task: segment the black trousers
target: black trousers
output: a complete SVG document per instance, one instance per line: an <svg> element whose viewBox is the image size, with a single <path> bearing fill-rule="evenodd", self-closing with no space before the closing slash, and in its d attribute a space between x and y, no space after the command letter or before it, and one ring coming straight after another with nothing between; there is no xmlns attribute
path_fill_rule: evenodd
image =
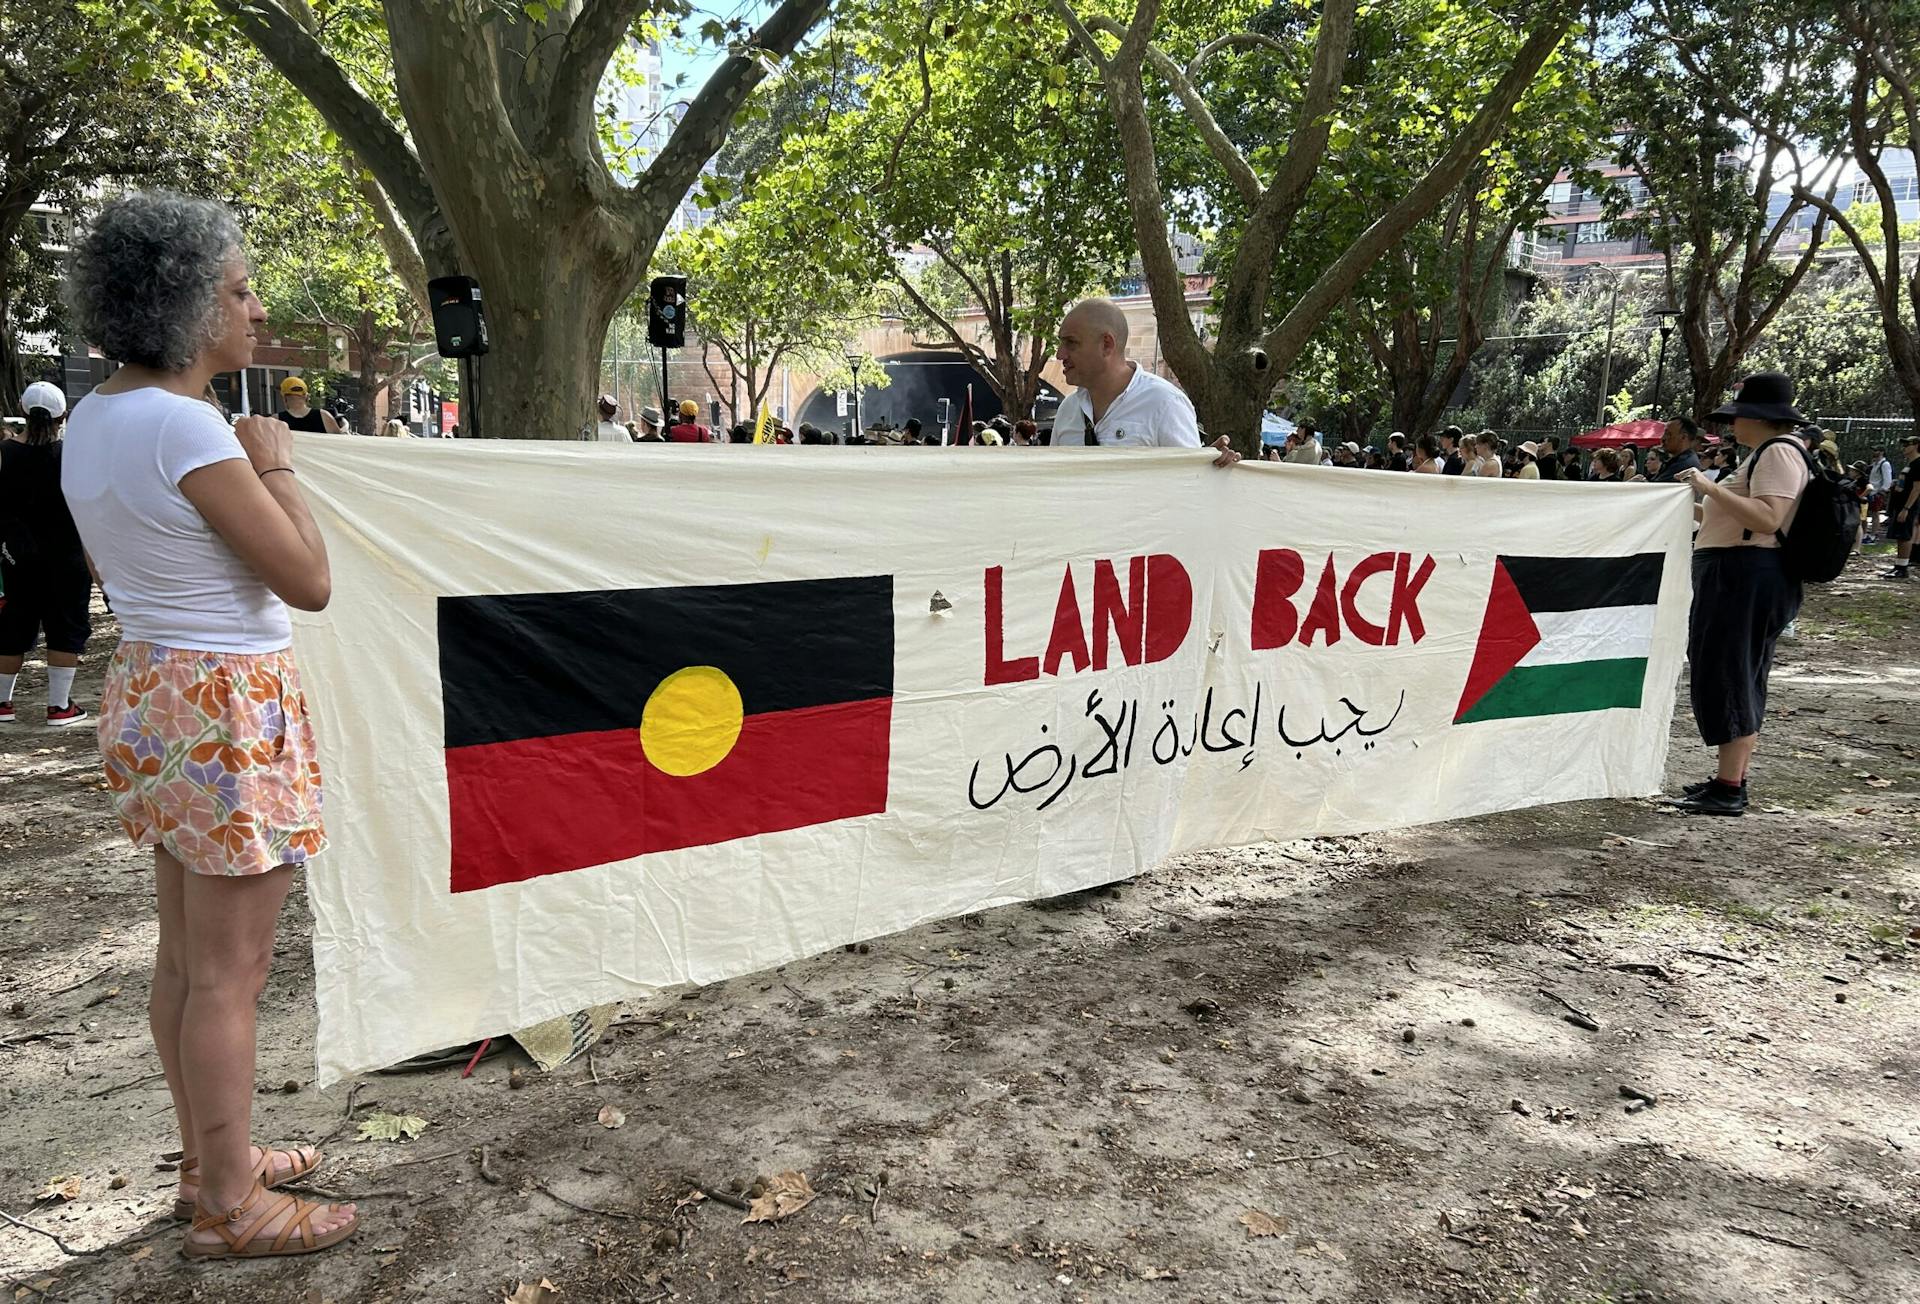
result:
<svg viewBox="0 0 1920 1304"><path fill-rule="evenodd" d="M1693 594L1688 645L1692 704L1701 737L1707 745L1716 747L1759 731L1765 714L1768 683L1777 637L1799 611L1803 586L1784 571L1778 549L1743 546L1699 550L1693 555Z"/></svg>
<svg viewBox="0 0 1920 1304"><path fill-rule="evenodd" d="M78 654L83 652L91 632L89 609L93 581L83 558L43 561L36 559L20 566L0 560L0 582L4 582L5 604L0 609L0 656L24 655L33 650L44 627L48 651Z"/></svg>

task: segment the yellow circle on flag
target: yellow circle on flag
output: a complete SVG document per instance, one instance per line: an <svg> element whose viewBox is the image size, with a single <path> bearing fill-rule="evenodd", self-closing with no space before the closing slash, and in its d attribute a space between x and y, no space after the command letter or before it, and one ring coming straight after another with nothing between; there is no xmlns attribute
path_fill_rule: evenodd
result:
<svg viewBox="0 0 1920 1304"><path fill-rule="evenodd" d="M692 666L674 672L659 683L643 708L640 737L647 759L659 770L680 778L702 773L720 763L733 749L743 728L743 702L737 687L723 671L711 666Z"/></svg>

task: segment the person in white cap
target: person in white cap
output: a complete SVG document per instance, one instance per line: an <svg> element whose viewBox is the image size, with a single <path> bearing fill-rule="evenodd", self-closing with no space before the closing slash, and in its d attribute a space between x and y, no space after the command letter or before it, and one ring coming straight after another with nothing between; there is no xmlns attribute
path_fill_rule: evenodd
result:
<svg viewBox="0 0 1920 1304"><path fill-rule="evenodd" d="M599 417L598 424L583 433L583 438L591 441L627 444L634 442L632 434L614 419L619 411L617 400L611 395L604 394L599 397L597 405Z"/></svg>
<svg viewBox="0 0 1920 1304"><path fill-rule="evenodd" d="M55 727L79 724L88 718L87 711L72 703L72 688L80 657L90 636L91 573L76 527L60 489L62 443L60 437L67 411L66 397L59 387L44 381L27 386L20 400L27 417L24 438L0 443L0 583L4 584L5 603L0 606L0 725L15 723L14 689L27 655L45 634L48 671L46 723Z"/></svg>
<svg viewBox="0 0 1920 1304"><path fill-rule="evenodd" d="M1541 478L1538 463L1539 445L1532 441L1526 441L1519 445L1517 451L1519 464L1513 474L1514 479L1537 480Z"/></svg>

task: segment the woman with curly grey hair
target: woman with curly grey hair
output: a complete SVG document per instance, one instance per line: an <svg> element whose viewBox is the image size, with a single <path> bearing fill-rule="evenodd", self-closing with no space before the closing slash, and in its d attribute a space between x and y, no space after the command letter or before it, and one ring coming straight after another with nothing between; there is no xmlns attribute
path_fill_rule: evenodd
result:
<svg viewBox="0 0 1920 1304"><path fill-rule="evenodd" d="M107 780L122 827L136 846L154 848L159 926L149 1024L177 1114L183 1155L175 1216L192 1219L183 1251L191 1257L251 1257L312 1252L341 1242L358 1228L355 1208L267 1192L312 1171L320 1158L312 1146L278 1150L251 1145L256 1006L272 958L275 923L296 869L324 849L320 774L291 645L288 606L320 611L331 596L327 551L298 488L291 434L282 422L246 416L230 427L202 398L213 375L247 368L265 312L251 288L238 225L221 205L157 191L107 203L74 253L67 290L82 332L121 367L71 411L60 485L122 629L103 687L99 732Z"/></svg>

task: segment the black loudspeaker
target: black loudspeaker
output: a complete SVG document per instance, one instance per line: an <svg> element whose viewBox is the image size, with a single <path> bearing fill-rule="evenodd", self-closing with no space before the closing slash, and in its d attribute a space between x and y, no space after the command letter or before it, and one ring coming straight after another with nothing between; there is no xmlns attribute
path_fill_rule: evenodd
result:
<svg viewBox="0 0 1920 1304"><path fill-rule="evenodd" d="M658 276L651 281L648 307L648 339L650 344L664 348L683 348L685 340L687 278L683 276Z"/></svg>
<svg viewBox="0 0 1920 1304"><path fill-rule="evenodd" d="M444 276L429 280L428 289L439 354L445 358L458 358L486 354L489 350L488 334L482 309L479 283L474 278L463 276Z"/></svg>

